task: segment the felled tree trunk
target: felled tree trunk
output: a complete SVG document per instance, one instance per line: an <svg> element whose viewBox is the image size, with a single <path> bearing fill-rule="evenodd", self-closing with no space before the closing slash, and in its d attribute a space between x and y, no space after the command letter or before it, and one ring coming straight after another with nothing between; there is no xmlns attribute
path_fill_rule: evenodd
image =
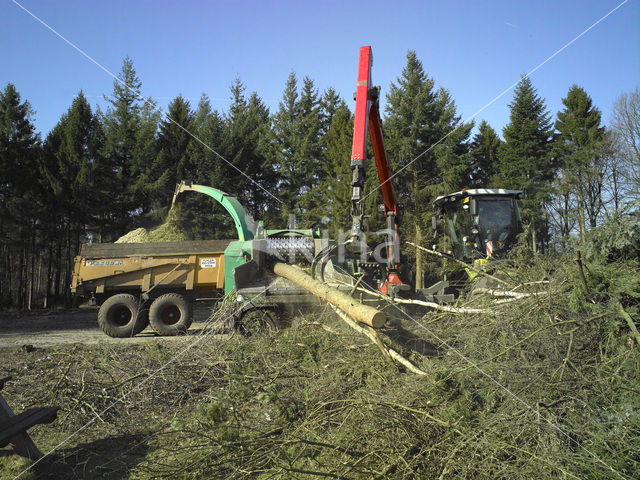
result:
<svg viewBox="0 0 640 480"><path fill-rule="evenodd" d="M319 281L314 279L299 268L294 266L282 263L276 263L273 269L275 274L288 279L309 292L323 299L342 310L349 316L361 323L365 324L374 328L380 328L385 324L386 318L385 314L370 306L361 304L355 299L346 294Z"/></svg>

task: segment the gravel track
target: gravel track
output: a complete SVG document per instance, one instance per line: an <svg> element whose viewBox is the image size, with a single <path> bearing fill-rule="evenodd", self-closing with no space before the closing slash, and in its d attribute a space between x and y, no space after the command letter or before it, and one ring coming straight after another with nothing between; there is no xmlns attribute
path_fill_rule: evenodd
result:
<svg viewBox="0 0 640 480"><path fill-rule="evenodd" d="M108 336L97 326L97 308L86 308L52 312L48 311L5 313L0 313L0 349L11 347L21 347L26 345L43 346L78 343L87 345L100 343L123 344L174 341L180 341L202 331L214 305L207 302L198 302L194 311L194 321L187 336L173 337L162 337L157 335L148 327L141 333L132 338L112 338Z"/></svg>

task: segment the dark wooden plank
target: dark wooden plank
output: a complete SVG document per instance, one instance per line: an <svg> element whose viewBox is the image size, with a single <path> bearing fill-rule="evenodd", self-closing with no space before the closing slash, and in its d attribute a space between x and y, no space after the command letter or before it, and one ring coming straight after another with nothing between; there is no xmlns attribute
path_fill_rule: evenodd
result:
<svg viewBox="0 0 640 480"><path fill-rule="evenodd" d="M173 242L128 243L106 243L86 244L82 245L80 255L86 258L110 258L140 255L186 254L209 253L219 253L224 251L230 242L235 240L226 239L224 240L208 240Z"/></svg>
<svg viewBox="0 0 640 480"><path fill-rule="evenodd" d="M56 418L59 407L40 407L33 408L7 419L0 421L0 446L4 446L9 443L12 437L25 432L30 428L38 424L44 424L53 422Z"/></svg>

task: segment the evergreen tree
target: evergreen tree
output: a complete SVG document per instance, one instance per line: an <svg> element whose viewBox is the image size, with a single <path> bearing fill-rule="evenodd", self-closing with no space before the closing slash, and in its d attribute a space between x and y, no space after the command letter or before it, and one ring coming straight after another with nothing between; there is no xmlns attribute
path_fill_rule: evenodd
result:
<svg viewBox="0 0 640 480"><path fill-rule="evenodd" d="M319 104L322 117L322 124L321 135L322 137L327 134L331 126L333 118L337 111L346 105L334 88L330 87L325 91L320 100Z"/></svg>
<svg viewBox="0 0 640 480"><path fill-rule="evenodd" d="M322 163L324 180L321 182L319 190L323 196L324 214L323 223L327 223L329 238L338 239L340 230L350 228L350 210L352 189L351 184L351 172L349 160L352 146L353 118L345 102L341 101L333 111L331 124L323 140L325 148L324 159Z"/></svg>
<svg viewBox="0 0 640 480"><path fill-rule="evenodd" d="M497 173L498 153L502 142L496 132L486 121L482 121L479 127L478 133L474 136L471 146L471 173L470 185L477 188L488 187L492 177Z"/></svg>
<svg viewBox="0 0 640 480"><path fill-rule="evenodd" d="M322 140L324 117L321 107L321 101L314 83L309 77L304 77L299 102L300 116L298 126L298 134L301 140L299 147L304 160L303 164L305 181L298 205L302 208L301 221L307 227L315 226L323 208L322 195L318 188L324 173L322 167L323 161Z"/></svg>
<svg viewBox="0 0 640 480"><path fill-rule="evenodd" d="M499 151L498 173L494 177L494 187L524 190L526 197L520 203L524 220L531 225L532 243L535 250L549 242L548 223L545 212L545 205L549 202L551 182L555 176L555 163L551 154L552 140L552 124L543 99L539 97L529 78L524 77L515 89L513 100L510 104L510 122L503 129L504 142Z"/></svg>
<svg viewBox="0 0 640 480"><path fill-rule="evenodd" d="M273 127L272 131L276 170L279 176L278 197L284 202L279 206L282 219L287 221L289 214L297 212L297 202L301 189L303 173L302 171L303 159L298 155L297 150L298 141L296 129L296 121L299 117L298 94L297 78L293 72L288 77L282 99L279 105L279 109L272 121Z"/></svg>
<svg viewBox="0 0 640 480"><path fill-rule="evenodd" d="M58 166L56 174L58 184L62 184L62 196L66 203L64 211L68 212L68 217L77 243L86 230L96 224L96 213L93 209L103 199L94 195L95 187L95 171L101 172L102 160L100 155L103 139L103 133L99 120L94 114L82 91L75 99L61 123L63 130L62 140L56 155Z"/></svg>
<svg viewBox="0 0 640 480"><path fill-rule="evenodd" d="M0 95L0 307L13 305L21 308L29 305L33 289L34 269L33 261L36 254L37 226L42 213L43 201L41 194L39 169L41 153L40 139L31 120L33 112L28 101L22 102L19 94L13 84L8 84Z"/></svg>
<svg viewBox="0 0 640 480"><path fill-rule="evenodd" d="M385 128L387 151L390 157L395 191L405 213L401 234L405 238L422 244L424 230L431 213L431 203L436 196L454 191L466 185L469 177L468 139L473 124L463 124L456 112L455 104L450 95L444 88L434 89L435 82L424 72L422 64L413 50L407 53L407 63L396 83L392 83L387 98ZM416 286L422 286L422 258L418 251L416 255Z"/></svg>
<svg viewBox="0 0 640 480"><path fill-rule="evenodd" d="M24 215L28 216L29 204L28 196L35 188L33 179L38 169L38 160L40 139L31 120L33 112L28 101L21 102L20 96L13 84L8 84L0 94L0 196L2 200L0 208L0 218L6 226L8 222L18 227Z"/></svg>
<svg viewBox="0 0 640 480"><path fill-rule="evenodd" d="M62 290L62 274L67 271L65 247L68 242L66 234L69 230L68 214L64 209L69 206L64 197L66 179L62 178L59 174L60 166L60 152L64 141L67 118L67 113L65 113L47 136L43 144L42 167L44 185L42 192L45 199L45 206L42 227L46 237L47 261L47 278L45 290L45 306L51 305L51 297L58 299Z"/></svg>
<svg viewBox="0 0 640 480"><path fill-rule="evenodd" d="M187 132L191 131L193 114L191 110L189 102L180 95L169 103L167 115L160 123L158 137L156 142L158 154L149 171L150 181L148 187L154 201L154 210L163 214L167 211L177 182L184 180L190 180L187 176L188 168L187 150L193 137Z"/></svg>
<svg viewBox="0 0 640 480"><path fill-rule="evenodd" d="M262 218L267 207L276 201L273 194L275 179L273 163L268 155L269 149L270 117L268 109L254 91L247 101L244 95L245 87L238 78L231 87L232 102L225 120L225 152L235 169L225 166L229 173L227 178L232 179L229 193L236 195L248 211L256 218Z"/></svg>
<svg viewBox="0 0 640 480"><path fill-rule="evenodd" d="M471 180L471 173L470 164L472 163L470 149L470 137L473 127L473 123L460 123L460 116L457 116L455 103L446 89L440 87L437 97L441 112L439 123L449 129L440 142L434 149L440 182L435 188L429 189L432 195L439 195L454 192L468 186Z"/></svg>
<svg viewBox="0 0 640 480"><path fill-rule="evenodd" d="M209 185L218 188L227 188L222 184L228 180L223 172L227 165L217 154L222 155L222 150L224 146L224 118L216 111L212 109L209 98L203 94L192 117L191 124L191 130L196 138L188 144L187 155L187 162L185 166L184 178L199 184Z"/></svg>
<svg viewBox="0 0 640 480"><path fill-rule="evenodd" d="M43 226L53 241L48 244L49 256L55 275L52 294L57 297L62 289L62 285L67 285L71 279L71 263L74 256L78 253L81 242L89 238L100 237L101 233L103 208L106 198L100 195L99 185L103 174L103 163L100 155L103 138L100 122L81 91L73 101L71 106L47 137L44 144L43 165L42 170L47 181L43 191L48 200L46 207L48 214L43 222ZM46 291L48 296L51 285L49 280ZM69 302L68 290L64 289L65 297Z"/></svg>
<svg viewBox="0 0 640 480"><path fill-rule="evenodd" d="M120 236L136 224L135 217L148 213L151 208L151 200L147 192L148 169L155 157L153 145L157 128L158 115L155 111L155 104L150 100L141 98L141 83L135 72L131 58L124 58L120 81L114 81L113 95L109 98L105 97L110 106L103 118L105 137L103 153L109 169L109 177L104 179L104 187L111 195L109 218L111 225L110 230L115 237Z"/></svg>
<svg viewBox="0 0 640 480"><path fill-rule="evenodd" d="M225 123L223 117L216 111L212 109L209 98L203 93L190 122L192 132L195 138L188 144L183 179L192 181L193 183L211 186L230 193L235 193L230 183L230 173L228 164L220 157L224 152ZM179 211L185 225L189 225L191 232L191 236L196 239L233 238L237 235L233 223L222 207L212 199L202 195L183 193L178 200L184 206Z"/></svg>
<svg viewBox="0 0 640 480"><path fill-rule="evenodd" d="M601 113L593 104L592 100L582 87L573 84L563 101L564 109L558 112L555 127L558 132L554 146L554 155L559 163L560 173L556 182L556 190L560 201L567 206L560 217L561 228L560 233L565 236L569 234L569 225L572 217L578 220L581 237L585 234L587 219L590 227L595 227L597 219L603 207L602 191L605 178L605 168L606 164L602 149L605 138L605 129L601 125ZM575 202L575 211L569 208Z"/></svg>
<svg viewBox="0 0 640 480"><path fill-rule="evenodd" d="M303 79L303 86L299 94L296 75L292 72L288 78L283 98L273 119L273 145L277 171L280 181L278 189L278 197L282 200L281 211L282 220L287 221L290 213L296 215L299 226L311 226L317 222L320 199L316 188L319 184L322 174L322 147L320 137L324 125L317 91L312 80L307 77Z"/></svg>

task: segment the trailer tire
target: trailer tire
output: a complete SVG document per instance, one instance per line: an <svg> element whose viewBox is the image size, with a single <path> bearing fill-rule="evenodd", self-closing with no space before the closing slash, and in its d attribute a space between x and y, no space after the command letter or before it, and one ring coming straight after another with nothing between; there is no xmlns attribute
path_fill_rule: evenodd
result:
<svg viewBox="0 0 640 480"><path fill-rule="evenodd" d="M186 333L193 321L193 311L191 303L182 295L174 293L169 293L161 296L154 300L149 310L149 318L152 329L158 334L164 336L173 336Z"/></svg>
<svg viewBox="0 0 640 480"><path fill-rule="evenodd" d="M107 299L100 308L98 314L98 323L101 329L108 335L115 338L120 338L131 337L143 331L149 323L148 312L142 308L142 304L138 298L130 294L117 294Z"/></svg>

